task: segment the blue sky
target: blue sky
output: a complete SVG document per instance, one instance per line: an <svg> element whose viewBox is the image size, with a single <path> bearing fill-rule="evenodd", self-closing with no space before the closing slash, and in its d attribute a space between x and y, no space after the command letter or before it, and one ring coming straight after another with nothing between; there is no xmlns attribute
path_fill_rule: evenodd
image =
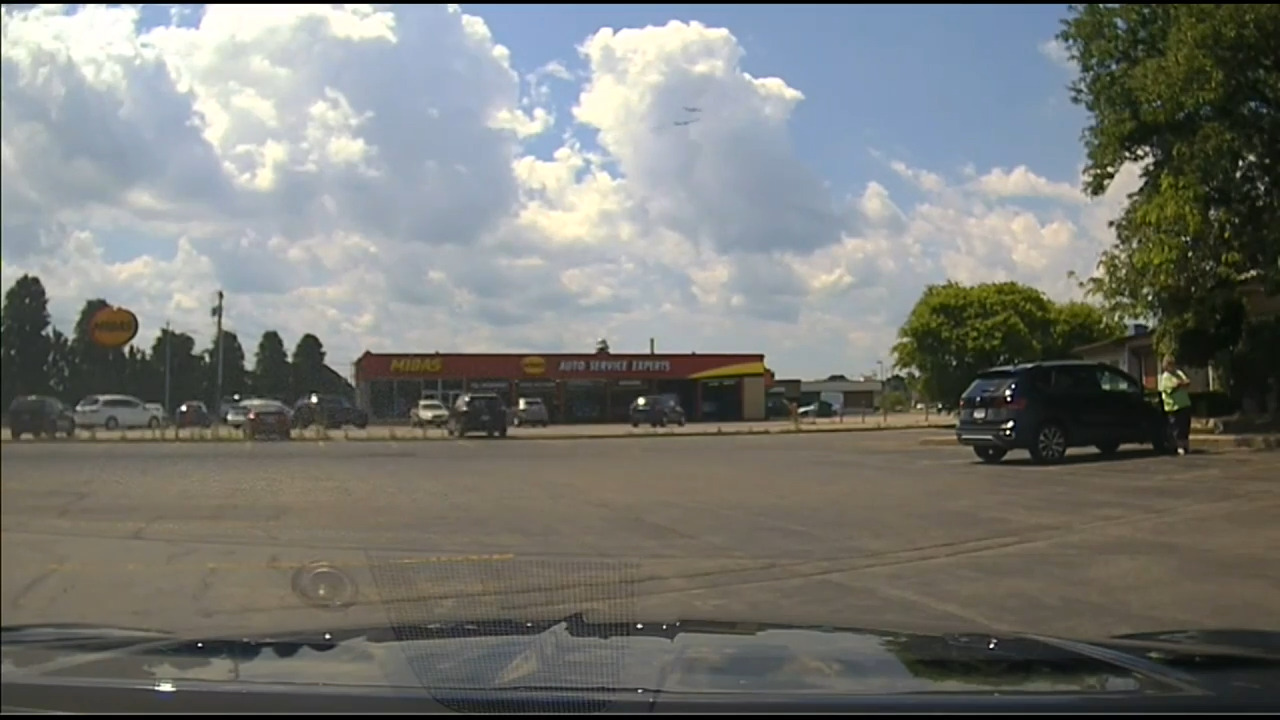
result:
<svg viewBox="0 0 1280 720"><path fill-rule="evenodd" d="M759 76L777 75L806 95L791 124L798 153L839 191L859 188L870 177L884 175L864 148L871 146L915 166L954 171L971 162L981 168L1028 165L1055 179L1075 178L1081 156L1079 136L1085 116L1067 101L1066 74L1043 57L1036 47L1056 33L1065 5L533 5L465 4L463 9L484 18L498 40L510 47L515 65L525 73L554 60L575 71L584 69L573 48L597 29L662 25L673 18L729 28L745 48L744 71ZM571 108L578 88L567 83L554 84L556 106Z"/></svg>
<svg viewBox="0 0 1280 720"><path fill-rule="evenodd" d="M1073 179L1081 159L1080 135L1085 115L1067 101L1067 75L1038 52L1038 45L1057 33L1066 5L875 5L463 4L464 11L483 17L498 41L510 48L515 69L526 74L555 61L575 72L586 71L574 48L599 29L662 25L673 19L730 29L747 51L742 69L756 76L778 76L807 95L791 122L796 150L838 192L857 189L870 177L884 175L865 148L874 147L911 165L955 172L970 162L980 168L1028 165L1054 179ZM563 126L581 88L572 82L552 82L552 98ZM143 26L168 24L172 5L151 5L143 11ZM530 143L529 152L542 156L559 147L559 133L548 133ZM184 6L178 23L197 24L201 6ZM910 192L910 187L902 183L892 191Z"/></svg>
<svg viewBox="0 0 1280 720"><path fill-rule="evenodd" d="M863 372L885 357L897 328L927 283L1015 279L1061 298L1078 291L1066 273L1091 271L1118 202L1088 202L1076 192L1085 114L1067 99L1068 71L1041 52L1068 9L1062 5L477 5L461 6L470 19L435 6L407 5L373 14L362 6L123 6L26 10L6 6L7 112L22 112L23 128L6 121L5 137L45 137L54 150L95 162L93 174L48 163L39 147L6 165L6 194L29 204L39 238L7 234L4 277L28 270L52 279L72 312L83 297L110 296L151 317L207 326L207 298L219 287L233 292L244 333L278 328L291 337L323 326L337 356L440 342L456 350L555 351L607 334L623 345L658 334L671 346L709 351L765 350L785 373ZM695 132L659 134L655 126L683 97L722 98L729 122L706 121ZM547 93L520 104L512 72L527 78L552 63L566 67L572 78L541 77ZM97 115L55 124L72 85ZM485 112L440 118L438 107L483 107ZM435 319L405 330L404 313ZM745 82L739 71L782 83Z"/></svg>
<svg viewBox="0 0 1280 720"><path fill-rule="evenodd" d="M555 61L576 74L587 71L575 47L602 27L625 28L661 25L673 19L729 28L746 50L742 69L755 76L778 76L807 96L790 122L797 155L830 183L834 197L859 191L872 177L887 185L896 198L917 196L914 186L884 171L883 163L866 150L871 147L910 165L954 175L969 163L979 168L1030 166L1051 179L1073 181L1081 159L1080 135L1085 115L1067 101L1067 75L1039 52L1038 45L1056 33L1066 5L675 5L463 4L464 11L483 17L498 41L511 49L513 66L524 75ZM577 83L552 81L549 88L559 127L528 142L527 153L547 158L558 146L581 87ZM120 236L108 245L108 260L134 257L139 244L151 241ZM144 7L139 30L171 22L172 5ZM198 25L202 6L187 5L179 11L178 25Z"/></svg>

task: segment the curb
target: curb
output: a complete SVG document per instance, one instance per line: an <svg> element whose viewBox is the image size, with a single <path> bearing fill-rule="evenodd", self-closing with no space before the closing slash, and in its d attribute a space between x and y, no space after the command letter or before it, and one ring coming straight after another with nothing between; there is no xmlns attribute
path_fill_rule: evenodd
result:
<svg viewBox="0 0 1280 720"><path fill-rule="evenodd" d="M826 433L861 433L926 431L952 428L953 424L907 425L860 425L804 427L764 428L702 430L681 432L634 431L623 433L550 434L546 433L508 435L505 440L528 441L620 440L668 438L692 438L779 435L800 435ZM79 435L69 440L76 444L128 443L133 444L167 443L172 444L209 444L257 442L234 436L194 437L88 437ZM436 442L453 440L450 436L442 434L393 436L347 436L337 433L328 437L294 436L290 441L307 443L334 442L366 443L379 442ZM3 443L41 444L66 443L67 439L14 440L6 438Z"/></svg>
<svg viewBox="0 0 1280 720"><path fill-rule="evenodd" d="M1192 435L1192 449L1200 448L1218 451L1235 450L1264 451L1280 449L1280 435L1246 436ZM921 446L941 447L962 447L952 435L937 435L918 439Z"/></svg>

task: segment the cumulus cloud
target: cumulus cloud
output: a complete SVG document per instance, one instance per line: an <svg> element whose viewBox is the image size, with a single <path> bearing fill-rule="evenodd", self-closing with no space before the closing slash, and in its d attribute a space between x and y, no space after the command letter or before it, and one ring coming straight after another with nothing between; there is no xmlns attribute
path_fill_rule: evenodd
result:
<svg viewBox="0 0 1280 720"><path fill-rule="evenodd" d="M1071 58L1066 46L1060 40L1053 38L1040 43L1037 48L1041 55L1057 66L1063 69L1075 73L1078 69L1076 65Z"/></svg>
<svg viewBox="0 0 1280 720"><path fill-rule="evenodd" d="M655 336L661 351L766 351L781 372L811 375L862 371L884 355L897 325L926 282L1014 278L1069 295L1068 270L1089 271L1129 179L1103 200L1086 202L1068 181L1045 179L1026 166L949 175L881 155L883 175L836 192L794 152L790 122L805 93L777 77L756 77L742 70L744 50L730 31L692 23L596 31L578 46L581 73L555 61L523 75L483 21L452 6L208 6L156 27L134 6L6 6L3 15L3 281L34 271L49 283L57 320L66 327L85 298L103 296L136 309L148 334L169 320L207 340L209 299L218 287L228 291L228 321L251 344L264 329L320 334L337 365L365 350L588 350L595 337L608 337L616 350L641 349ZM554 131L563 139L555 152L533 154L528 143ZM557 108L553 88L576 87L574 100ZM912 189L896 198L887 187L896 175Z"/></svg>

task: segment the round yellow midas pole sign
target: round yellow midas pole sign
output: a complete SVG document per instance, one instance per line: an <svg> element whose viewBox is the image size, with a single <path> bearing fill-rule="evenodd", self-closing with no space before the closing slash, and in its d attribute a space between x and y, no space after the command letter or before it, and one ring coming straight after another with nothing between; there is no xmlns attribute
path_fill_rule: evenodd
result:
<svg viewBox="0 0 1280 720"><path fill-rule="evenodd" d="M545 359L539 356L529 356L521 359L521 366L524 373L528 375L541 375L545 373L546 369L546 363Z"/></svg>
<svg viewBox="0 0 1280 720"><path fill-rule="evenodd" d="M138 333L138 319L132 311L121 307L106 307L94 314L89 324L89 335L92 342L100 347L108 349L115 349L123 347L132 341Z"/></svg>

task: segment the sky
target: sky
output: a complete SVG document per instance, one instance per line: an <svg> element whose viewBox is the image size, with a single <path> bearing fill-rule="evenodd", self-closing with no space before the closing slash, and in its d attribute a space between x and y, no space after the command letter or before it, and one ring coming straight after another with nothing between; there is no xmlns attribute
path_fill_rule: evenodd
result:
<svg viewBox="0 0 1280 720"><path fill-rule="evenodd" d="M1072 67L1054 38L1064 5L463 5L281 5L149 6L4 5L1 278L7 288L24 272L40 275L50 293L54 323L68 329L86 298L103 297L138 314L144 347L166 321L206 345L213 332L209 309L218 288L226 292L226 322L251 352L263 330L276 329L290 346L305 332L318 334L339 371L363 352L588 352L604 337L615 352L693 352L762 353L781 378L864 374L889 361L897 330L928 283L1013 280L1034 285L1059 301L1079 296L1069 272L1090 274L1138 173L1126 168L1105 196L1090 201L1079 192L1085 115L1068 101Z"/></svg>

